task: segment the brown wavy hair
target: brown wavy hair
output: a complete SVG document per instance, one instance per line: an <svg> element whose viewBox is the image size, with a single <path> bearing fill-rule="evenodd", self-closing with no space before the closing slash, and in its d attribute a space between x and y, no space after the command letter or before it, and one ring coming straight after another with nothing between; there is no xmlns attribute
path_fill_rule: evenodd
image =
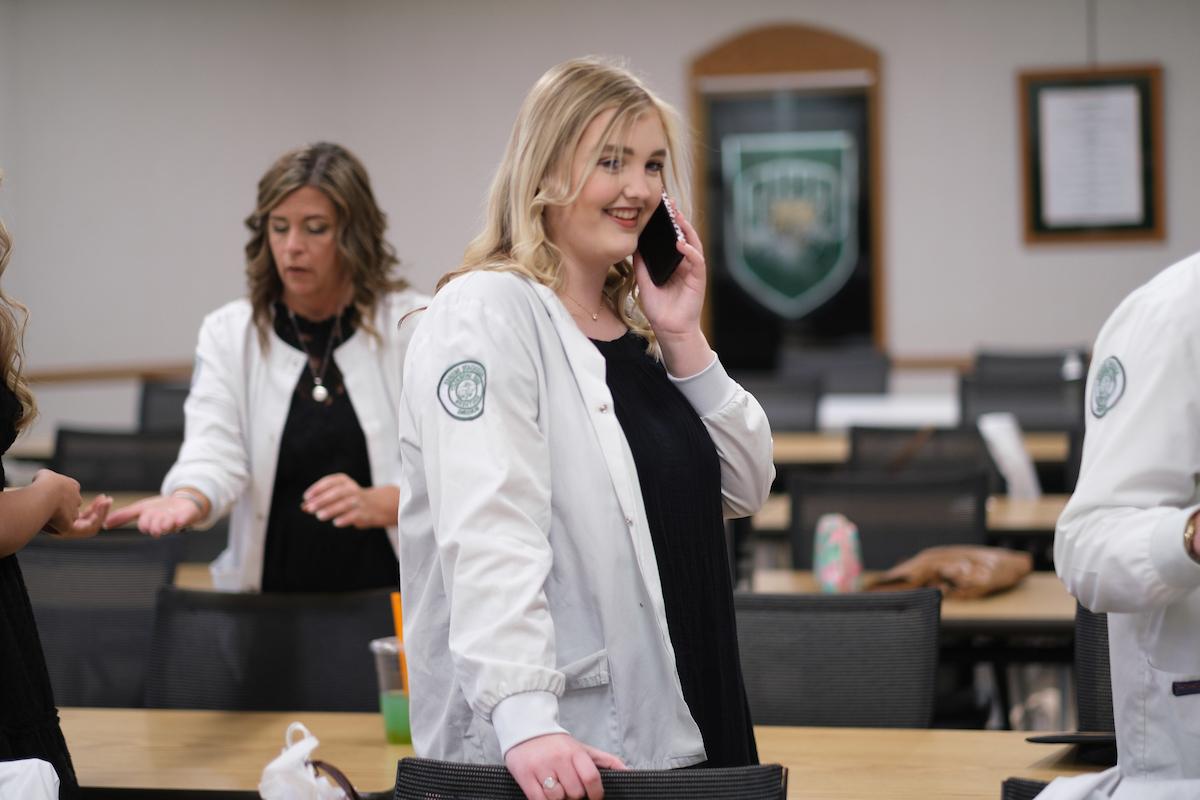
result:
<svg viewBox="0 0 1200 800"><path fill-rule="evenodd" d="M295 190L307 186L316 187L329 198L336 210L336 241L339 260L351 275L354 302L362 328L373 337L380 338L372 322L379 299L388 292L406 288L407 282L391 274L399 262L394 249L385 239L386 216L377 205L366 170L358 159L341 145L319 142L284 153L259 180L256 209L244 221L252 236L245 246L248 290L260 344L264 350L268 347L273 305L282 295L283 287L269 244L267 220L270 212Z"/></svg>
<svg viewBox="0 0 1200 800"><path fill-rule="evenodd" d="M23 340L28 318L28 310L19 302L10 298L0 288L0 379L16 395L21 407L21 414L14 424L18 432L25 429L37 416L36 401L23 375ZM7 267L11 256L12 239L2 220L0 220L0 278ZM0 183L3 179L3 171L0 171Z"/></svg>
<svg viewBox="0 0 1200 800"><path fill-rule="evenodd" d="M610 142L622 140L642 115L658 114L668 141L667 171L664 178L669 195L682 208L687 209L687 162L682 127L673 108L650 90L626 68L594 56L565 61L546 72L531 89L519 112L505 153L491 186L484 229L468 246L461 265L440 278L438 289L462 274L478 270L514 271L557 290L563 283L562 253L547 236L544 213L547 206L565 206L575 201L596 163L596 156ZM657 354L657 342L640 306L632 260L628 258L611 265L604 286L605 299L626 326L648 340L650 352ZM577 185L572 185L571 166L580 139L591 121L606 111L615 111L591 157L592 167L584 172Z"/></svg>

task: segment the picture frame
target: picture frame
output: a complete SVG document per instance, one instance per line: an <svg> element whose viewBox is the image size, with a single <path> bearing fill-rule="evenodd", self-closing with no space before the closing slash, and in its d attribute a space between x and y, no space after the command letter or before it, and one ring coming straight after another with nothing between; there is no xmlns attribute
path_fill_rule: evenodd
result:
<svg viewBox="0 0 1200 800"><path fill-rule="evenodd" d="M1024 204L1024 237L1027 244L1133 241L1160 241L1166 238L1163 155L1162 68L1148 64L1117 67L1033 70L1018 73L1018 94Z"/></svg>

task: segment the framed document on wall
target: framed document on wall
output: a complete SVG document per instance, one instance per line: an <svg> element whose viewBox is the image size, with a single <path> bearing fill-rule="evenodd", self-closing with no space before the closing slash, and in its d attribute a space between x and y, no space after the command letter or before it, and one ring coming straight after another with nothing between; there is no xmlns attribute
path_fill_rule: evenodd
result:
<svg viewBox="0 0 1200 800"><path fill-rule="evenodd" d="M1018 77L1023 165L1025 240L1030 243L1142 240L1162 240L1165 236L1163 173L1161 67L1147 66L1021 72Z"/></svg>

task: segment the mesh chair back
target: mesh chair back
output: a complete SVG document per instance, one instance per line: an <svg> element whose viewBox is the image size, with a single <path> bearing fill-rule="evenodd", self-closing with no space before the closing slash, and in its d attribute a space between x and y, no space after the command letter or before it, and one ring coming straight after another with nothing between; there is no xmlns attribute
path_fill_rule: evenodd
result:
<svg viewBox="0 0 1200 800"><path fill-rule="evenodd" d="M59 428L56 435L55 451L50 465L51 469L75 478L85 492L107 491L158 492L165 476L177 458L181 444L181 437L175 433L148 434Z"/></svg>
<svg viewBox="0 0 1200 800"><path fill-rule="evenodd" d="M744 388L753 395L763 408L774 431L809 431L817 429L819 404L824 389L819 377L803 377L773 378L746 378L739 381Z"/></svg>
<svg viewBox="0 0 1200 800"><path fill-rule="evenodd" d="M1033 800L1048 786L1047 782L1028 779L1014 778L1008 778L1002 784L1001 800Z"/></svg>
<svg viewBox="0 0 1200 800"><path fill-rule="evenodd" d="M724 800L735 797L741 800L785 800L787 784L787 769L777 764L744 767L689 770L600 770L606 800ZM525 796L504 765L454 763L429 759L404 758L398 764L395 800L524 800Z"/></svg>
<svg viewBox="0 0 1200 800"><path fill-rule="evenodd" d="M973 366L973 374L982 378L1002 380L1033 380L1050 381L1079 378L1086 373L1088 359L1086 348L1068 348L1063 350L1044 352L1020 352L980 351L976 353Z"/></svg>
<svg viewBox="0 0 1200 800"><path fill-rule="evenodd" d="M130 533L109 532L88 539L74 540L42 535L36 537L17 555L32 605L57 704L67 706L141 707L158 590L173 582L178 551L176 543Z"/></svg>
<svg viewBox="0 0 1200 800"><path fill-rule="evenodd" d="M1073 493L1076 486L1081 468L1085 431L1081 428L1074 428L1068 431L1068 449L1066 461L1064 465L1064 493Z"/></svg>
<svg viewBox="0 0 1200 800"><path fill-rule="evenodd" d="M978 429L973 427L953 428L896 428L850 427L850 454L847 467L854 472L868 471L893 473L938 471L944 474L953 470L981 471L988 474L990 492L997 493L1003 490L1004 481Z"/></svg>
<svg viewBox="0 0 1200 800"><path fill-rule="evenodd" d="M891 475L876 473L817 475L795 471L789 478L792 512L790 528L794 568L811 569L815 527L820 517L827 513L841 513L858 527L863 564L868 569L886 569L928 547L947 544L984 544L986 535L986 502L989 490L988 477L982 472L966 471L951 475L930 473Z"/></svg>
<svg viewBox="0 0 1200 800"><path fill-rule="evenodd" d="M1023 430L1069 430L1083 427L1084 404L1083 400L1084 380L994 379L962 374L959 380L960 423L973 426L980 414L1003 411L1014 413Z"/></svg>
<svg viewBox="0 0 1200 800"><path fill-rule="evenodd" d="M899 592L834 595L799 595L735 594L738 638L743 674L753 722L762 725L891 727L928 727L932 720L938 650L941 594L933 588Z"/></svg>
<svg viewBox="0 0 1200 800"><path fill-rule="evenodd" d="M781 353L778 373L786 379L807 377L818 379L826 392L840 394L882 394L887 392L890 369L890 360L887 355L876 350L871 346L854 346L850 347L817 349L811 348L792 349Z"/></svg>
<svg viewBox="0 0 1200 800"><path fill-rule="evenodd" d="M190 388L189 381L143 381L141 388L139 411L139 433L170 433L182 436L184 429L184 404Z"/></svg>
<svg viewBox="0 0 1200 800"><path fill-rule="evenodd" d="M166 586L158 595L158 610L147 675L146 706L154 708L182 708L289 711L376 711L379 707L377 680L368 646L371 639L394 635L389 588L347 593L248 594L185 590Z"/></svg>
<svg viewBox="0 0 1200 800"><path fill-rule="evenodd" d="M1079 731L1115 732L1112 699L1110 655L1108 638L1107 615L1103 613L1095 613L1077 604L1075 623L1075 684Z"/></svg>

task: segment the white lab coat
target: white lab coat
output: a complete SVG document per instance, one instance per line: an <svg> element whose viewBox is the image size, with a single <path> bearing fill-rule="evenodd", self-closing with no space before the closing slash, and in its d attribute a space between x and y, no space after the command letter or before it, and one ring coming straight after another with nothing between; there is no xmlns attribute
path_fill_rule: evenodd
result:
<svg viewBox="0 0 1200 800"><path fill-rule="evenodd" d="M256 591L260 590L267 524L275 478L280 439L296 385L305 367L306 357L270 331L268 351L261 349L249 301L240 298L207 315L200 330L191 389L185 403L185 436L178 460L164 479L162 491L165 495L184 485L197 488L212 502L212 512L198 527L209 527L226 512L231 512L228 548L210 565L215 588L228 591ZM400 473L396 413L399 403L402 358L411 327L398 325L404 314L427 303L428 298L407 289L381 298L373 323L383 341L378 341L360 328L332 352L366 440L373 484L396 484ZM398 547L396 527L387 529L394 548Z"/></svg>
<svg viewBox="0 0 1200 800"><path fill-rule="evenodd" d="M1200 681L1200 570L1182 546L1186 521L1200 503L1196 480L1200 472L1200 253L1165 270L1122 302L1106 323L1097 339L1087 389L1087 429L1081 475L1075 492L1058 523L1055 542L1055 568L1070 591L1090 610L1108 613L1114 708L1120 781L1088 796L1155 798L1200 796L1200 686L1187 683ZM1109 362L1110 377L1115 370L1110 358L1120 362L1120 396L1099 401L1097 377Z"/></svg>
<svg viewBox="0 0 1200 800"><path fill-rule="evenodd" d="M497 764L508 747L537 735L565 730L582 741L618 755L631 767L664 768L694 764L704 759L702 738L682 696L667 625L655 555L634 463L605 381L605 358L579 330L552 290L510 272L474 272L451 281L421 316L405 368L405 391L401 409L401 576L414 748L419 756ZM715 442L721 466L725 515L746 516L762 506L774 475L769 427L763 409L713 361L708 369L676 384L696 409ZM463 410L447 400L448 385L463 362L474 362L486 372L481 405L472 392Z"/></svg>

